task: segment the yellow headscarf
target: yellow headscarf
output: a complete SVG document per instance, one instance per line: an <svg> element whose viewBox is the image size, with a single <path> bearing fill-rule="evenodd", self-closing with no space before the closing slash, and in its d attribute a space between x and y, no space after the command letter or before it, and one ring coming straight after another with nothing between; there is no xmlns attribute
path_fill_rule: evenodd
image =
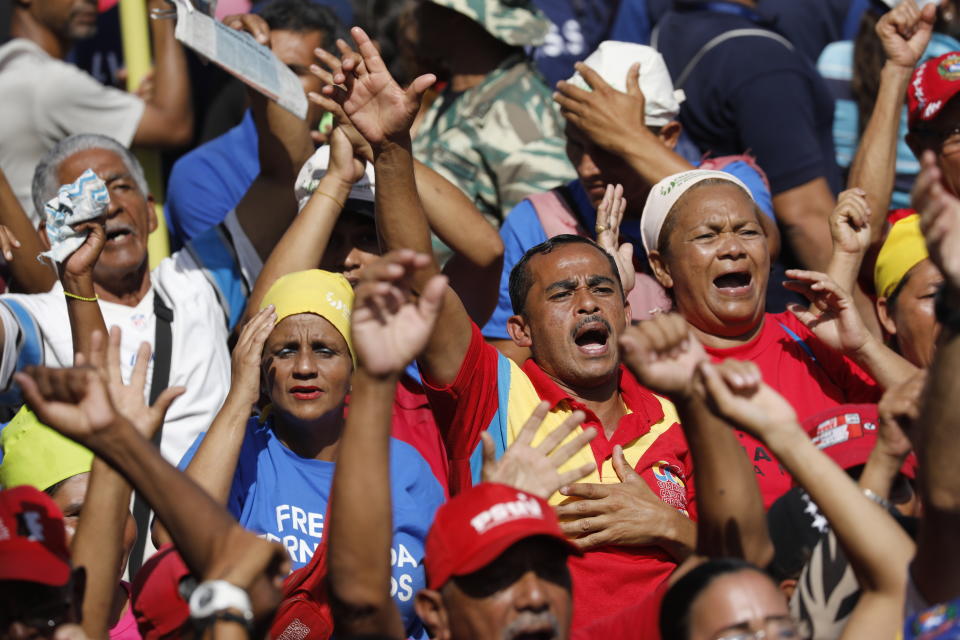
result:
<svg viewBox="0 0 960 640"><path fill-rule="evenodd" d="M876 292L879 297L889 298L908 272L916 265L929 257L924 238L921 232L919 215L913 214L896 222L891 228L878 254L874 275Z"/></svg>
<svg viewBox="0 0 960 640"><path fill-rule="evenodd" d="M289 316L302 313L313 313L326 319L336 328L346 341L354 366L356 366L356 357L352 343L350 327L350 317L354 299L354 292L348 281L343 275L315 269L286 274L275 281L260 303L260 310L271 304L276 308L277 323Z"/></svg>
<svg viewBox="0 0 960 640"><path fill-rule="evenodd" d="M90 471L93 458L92 452L41 423L33 412L24 405L0 434L0 446L3 450L3 459L0 465L0 485L6 489L24 485L30 485L42 491L72 476Z"/></svg>

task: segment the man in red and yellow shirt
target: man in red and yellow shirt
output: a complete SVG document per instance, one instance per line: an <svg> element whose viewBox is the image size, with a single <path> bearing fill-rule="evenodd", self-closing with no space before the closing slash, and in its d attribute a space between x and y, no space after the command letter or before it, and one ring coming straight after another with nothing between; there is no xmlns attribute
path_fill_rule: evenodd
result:
<svg viewBox="0 0 960 640"><path fill-rule="evenodd" d="M534 441L534 445L577 408L587 414L582 428L597 427L598 436L566 465L574 469L589 460L596 468L589 484L575 485L551 500L565 520L565 532L581 541L588 553L571 566L574 586L574 628L589 622L601 611L610 613L634 603L661 584L693 546L695 533L692 468L674 405L644 388L621 366L618 340L631 318L614 259L592 241L574 236L561 236L530 250L514 269L510 292L516 313L508 322L508 331L517 345L530 348L534 357L520 368L486 344L455 293L448 289L435 330L418 363L451 458L451 492L471 484L471 460L479 461L481 434L489 432L501 452L510 444L542 398L550 402L551 410ZM421 254L431 255L430 235L414 181L409 130L422 94L434 78L421 76L405 91L396 84L363 30L352 30L363 57L344 56L342 71L334 73L334 81L349 88L326 86L323 94L336 98L357 130L372 145L376 175L376 213L378 230L388 250L407 250L392 254L392 260L418 267L410 285L419 291L440 268ZM411 270L389 263L380 279L403 278ZM622 445L627 463L615 458L615 445Z"/></svg>

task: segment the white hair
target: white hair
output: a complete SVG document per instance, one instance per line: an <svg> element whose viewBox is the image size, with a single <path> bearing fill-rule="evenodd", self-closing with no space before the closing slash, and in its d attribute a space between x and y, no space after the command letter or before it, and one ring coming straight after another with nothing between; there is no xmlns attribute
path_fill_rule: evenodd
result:
<svg viewBox="0 0 960 640"><path fill-rule="evenodd" d="M35 210L42 220L44 216L44 204L56 195L61 185L58 176L60 165L68 158L79 152L94 149L102 149L116 153L124 162L131 176L144 196L148 196L149 190L142 167L131 151L114 139L100 134L78 134L67 137L56 144L40 161L36 167L32 182L32 198Z"/></svg>

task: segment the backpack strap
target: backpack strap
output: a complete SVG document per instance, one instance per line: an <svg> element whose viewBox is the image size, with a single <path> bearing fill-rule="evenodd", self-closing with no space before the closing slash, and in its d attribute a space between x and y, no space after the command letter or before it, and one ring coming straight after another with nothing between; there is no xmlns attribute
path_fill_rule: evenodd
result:
<svg viewBox="0 0 960 640"><path fill-rule="evenodd" d="M730 40L742 37L762 37L777 41L793 52L794 46L787 38L770 30L757 28L745 28L731 30L718 35L709 41L694 55L680 74L674 84L675 89L681 89L697 65L706 54L721 44Z"/></svg>

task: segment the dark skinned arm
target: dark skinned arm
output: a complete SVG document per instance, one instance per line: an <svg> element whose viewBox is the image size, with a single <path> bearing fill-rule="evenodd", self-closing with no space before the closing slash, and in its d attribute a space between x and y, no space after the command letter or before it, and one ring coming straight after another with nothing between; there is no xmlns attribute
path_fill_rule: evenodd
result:
<svg viewBox="0 0 960 640"><path fill-rule="evenodd" d="M313 153L313 146L307 124L258 92L250 90L248 94L259 143L260 173L236 208L237 220L262 259L266 260L296 215L297 207L293 186L300 169ZM262 43L269 46L269 28L260 16L242 15L225 19L225 23L232 27L250 32Z"/></svg>
<svg viewBox="0 0 960 640"><path fill-rule="evenodd" d="M921 12L913 0L906 0L882 16L876 27L876 32L882 42L887 59L881 71L877 100L851 166L848 182L850 187L859 187L865 190L871 214L871 235L873 243L879 241L883 233L885 220L894 186L897 151L901 114L910 78L930 39L936 15L936 6L928 6Z"/></svg>
<svg viewBox="0 0 960 640"><path fill-rule="evenodd" d="M927 601L933 603L946 602L960 595L960 556L953 541L960 535L960 467L956 463L960 450L957 426L960 421L957 400L960 389L960 377L956 375L960 364L960 333L955 325L943 327L916 427L911 435L919 461L919 487L924 507L919 531L917 556L911 570L917 588ZM934 154L928 150L921 159L922 168L913 190L913 206L921 214L921 224L931 259L945 277L942 293L946 307L955 315L960 306L960 200L946 191Z"/></svg>
<svg viewBox="0 0 960 640"><path fill-rule="evenodd" d="M400 88L390 74L376 47L362 29L354 28L351 32L362 57L362 65L349 57L343 61L342 72L334 75L333 82L344 83L346 90L330 85L324 86L323 93L341 104L347 117L373 148L377 184L376 203L378 230L388 250L404 248L429 256L431 252L429 229L415 182L409 128L417 112L422 94L436 79L430 75L418 77L406 91ZM456 294L448 289L437 326L423 354L418 360L427 378L434 384L448 384L454 380L466 355L471 335L470 318ZM413 290L421 290L431 276L440 272L439 266L434 261L432 266L418 271L413 277Z"/></svg>
<svg viewBox="0 0 960 640"><path fill-rule="evenodd" d="M369 634L403 639L404 631L399 612L390 596L391 552L393 533L391 498L389 445L392 422L392 405L397 382L405 367L423 348L436 321L446 285L445 278L435 275L428 280L421 296L416 299L405 285L418 268L430 268L431 261L424 254L407 253L389 255L368 267L357 290L351 328L358 359L358 368L352 379L351 407L340 444L332 490L329 520L328 580L337 634L347 637Z"/></svg>
<svg viewBox="0 0 960 640"><path fill-rule="evenodd" d="M45 249L40 239L39 234L22 208L4 174L0 169L0 224L7 228L0 239L3 244L3 252L13 275L13 286L16 291L24 293L40 293L49 291L57 279L56 274L48 265L37 260L37 256ZM12 233L13 241L8 237Z"/></svg>
<svg viewBox="0 0 960 640"><path fill-rule="evenodd" d="M27 401L44 423L87 447L124 476L145 498L169 531L191 573L205 579L220 578L246 589L250 592L255 617L259 619L271 614L278 601L277 584L289 562L282 547L259 539L239 526L229 513L191 480L164 460L157 449L113 406L102 376L92 368L55 369L44 367L32 367L27 372L15 374Z"/></svg>
<svg viewBox="0 0 960 640"><path fill-rule="evenodd" d="M830 524L850 563L861 587L861 596L843 632L842 638L888 637L902 623L908 564L914 553L914 544L904 530L885 510L865 496L855 482L834 462L816 447L798 423L794 410L782 396L762 382L759 371L753 363L745 362L740 365L753 372L736 391L710 368L705 368L705 381L712 401L721 415L763 442L818 506Z"/></svg>
<svg viewBox="0 0 960 640"><path fill-rule="evenodd" d="M187 145L192 140L194 119L191 101L189 78L185 52L174 36L175 20L159 19L150 21L151 38L154 48L154 90L147 101L132 142L133 146L160 147L178 147ZM164 0L149 0L148 9L169 10L171 5Z"/></svg>

